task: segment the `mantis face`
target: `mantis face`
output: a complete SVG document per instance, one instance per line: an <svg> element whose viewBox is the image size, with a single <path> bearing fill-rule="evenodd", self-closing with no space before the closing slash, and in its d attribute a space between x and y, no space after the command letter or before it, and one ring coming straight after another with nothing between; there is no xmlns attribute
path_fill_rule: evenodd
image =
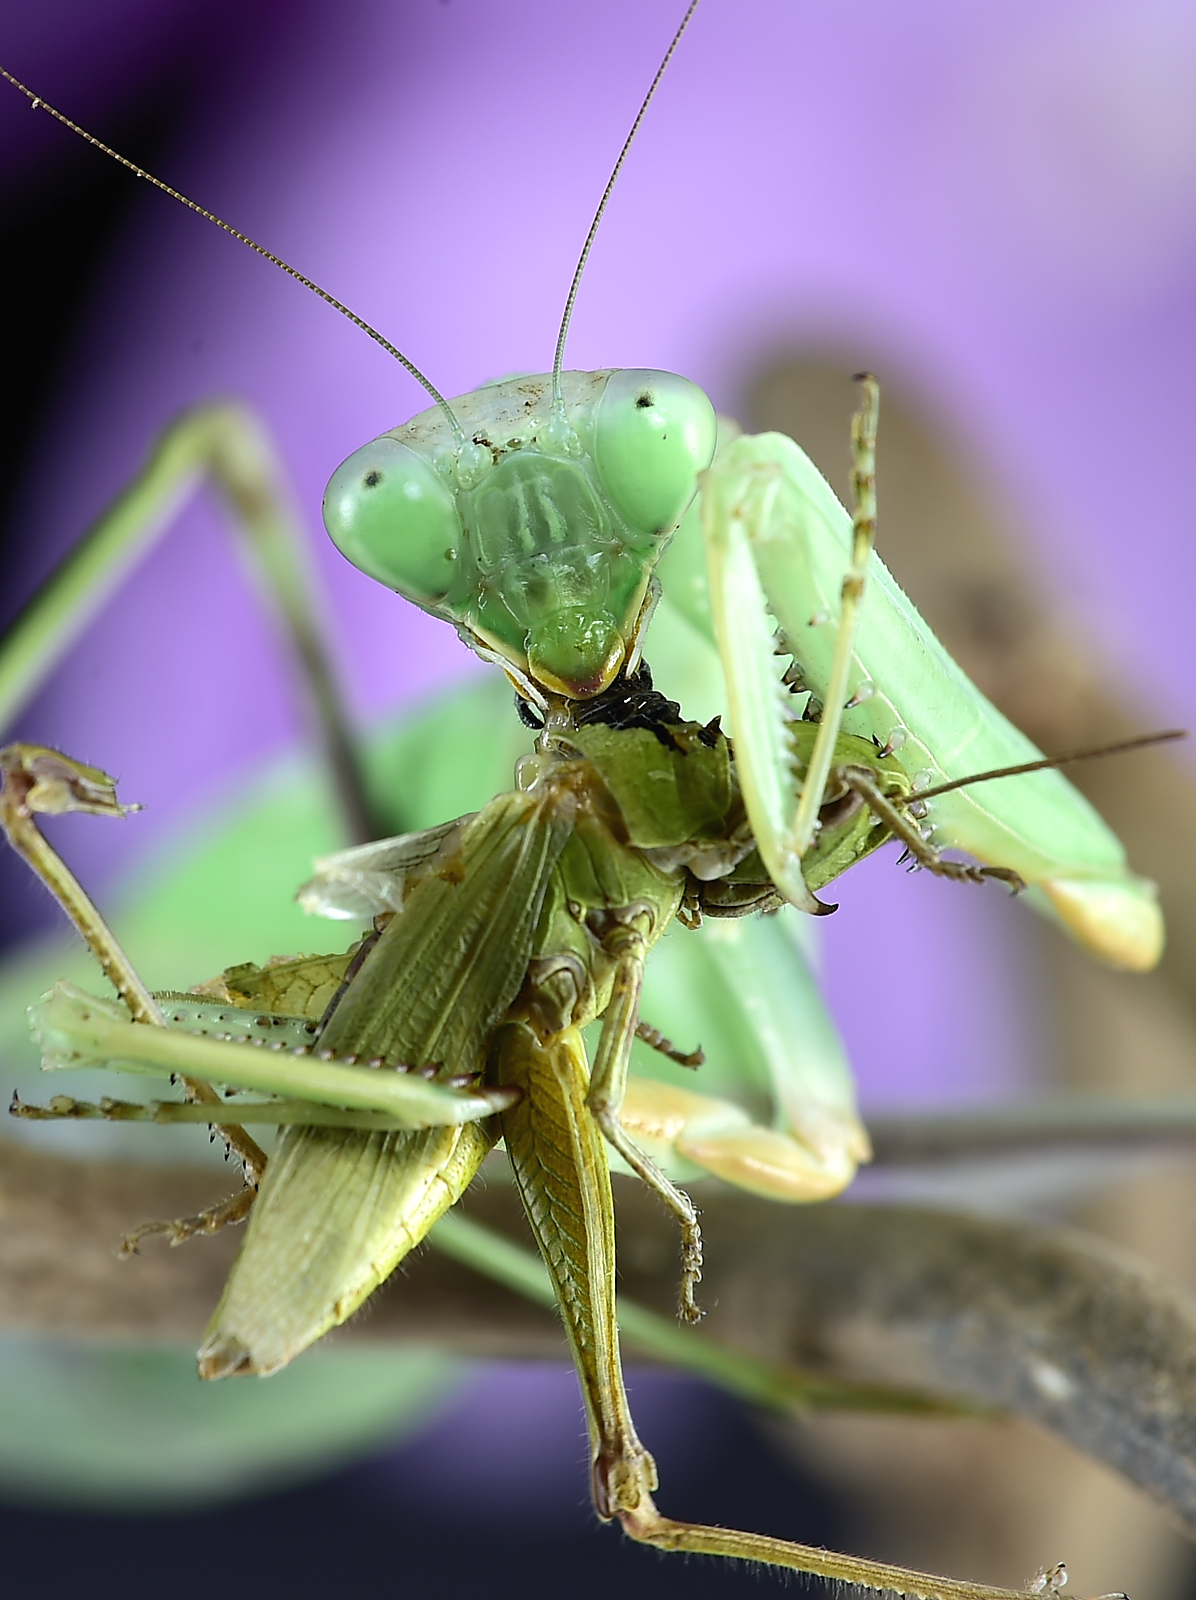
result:
<svg viewBox="0 0 1196 1600"><path fill-rule="evenodd" d="M354 565L427 611L454 624L468 644L502 663L520 686L585 700L603 691L635 656L640 632L652 607L654 567L696 491L696 474L710 465L715 445L714 407L697 385L668 372L629 370L563 374L559 403L548 375L510 379L451 401L452 418L436 406L354 452L333 475L324 500L324 519L334 543Z"/></svg>

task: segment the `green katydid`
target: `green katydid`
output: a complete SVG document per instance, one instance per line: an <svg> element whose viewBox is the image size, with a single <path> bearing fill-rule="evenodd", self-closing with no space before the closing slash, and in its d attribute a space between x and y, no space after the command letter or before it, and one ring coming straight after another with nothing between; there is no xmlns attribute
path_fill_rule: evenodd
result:
<svg viewBox="0 0 1196 1600"><path fill-rule="evenodd" d="M786 477L786 466L774 456L764 461L764 474L742 474L734 461L722 479L718 469L706 479L704 501L712 551L713 592L724 613L730 612L732 622L750 617L750 638L737 640L723 620L723 643L733 705L739 688L741 710L733 712L741 775L752 773L751 783L744 779L745 799L756 838L775 884L785 889L789 897L806 906L817 883L808 865L818 854L813 825L826 797L825 777L833 765L837 773L854 765L875 771L878 760L866 746L857 752L859 760L843 762L836 730L837 714L825 715L808 753L804 808L794 806L789 720L778 713L778 675L770 660L771 676L758 672L752 654L763 638L770 658L773 644L767 637L762 609L748 604L754 597L746 589L742 542L736 548L736 525L746 520L736 507L722 515L715 509L719 492L745 501L758 485L748 481L756 477L775 480L765 489L800 494L800 473ZM538 624L539 638L522 646L488 625L489 619L478 616L480 641L487 652L503 654L521 688L549 714L549 737L567 736L576 714L571 702L602 691L621 666L634 665L650 606L645 604L652 589L651 561L641 560L620 620L624 629L588 615L572 594L558 611L533 610L521 619L517 610L509 609L516 622L530 618ZM1038 874L1048 882L1107 878L1138 913L1138 925L1118 948L1109 935L1109 925L1125 918L1108 891L1094 912L1092 895L1081 895L1082 913L1078 920L1093 942L1103 941L1130 964L1146 964L1155 939L1146 894L1122 872L1117 850L1106 843L1088 862L1080 852L1078 874L1074 855L1039 849L1039 853L1055 871ZM838 641L837 664L821 681L818 664L800 660L807 684L834 709L841 701L834 692L836 682L850 675L853 642L848 604L844 604L844 624L836 630L824 627L829 614L812 610L805 624L833 634ZM802 517L774 524L765 516L753 520L754 537L786 546L788 555L799 562L805 559L805 550L793 551L804 530ZM477 491L489 469L484 457L488 447L466 439L458 448L463 452L453 470L465 475L467 491ZM553 443L570 452L569 430L576 439L578 428L563 419L553 399L553 412L543 424L547 432L557 431ZM988 853L997 872L1014 873L1017 868L1001 863L1001 852L1018 831L1007 828L1002 834L999 820ZM635 411L656 412L656 405L637 405L645 393L645 375L637 373L625 377ZM845 1563L818 1568L861 1581L880 1581L864 1574L865 1565ZM858 545L849 582L860 588L867 554L866 536ZM899 723L889 722L884 744L907 723L917 723L899 698L894 698L903 715ZM898 791L902 799L909 798L911 775L898 758L893 764L903 772L904 787ZM801 621L791 622L782 615L787 643L792 644ZM682 512L687 495L671 488L674 513ZM435 563L451 545L430 545L428 559ZM681 381L652 374L652 399L662 383ZM521 442L517 464L522 470L532 453ZM776 609L779 605L764 571L761 593L767 592ZM968 711L975 717L975 701L968 701L957 680L955 684ZM844 560L831 544L826 551L828 562L838 554L840 574ZM720 569L718 556L720 538L729 546ZM960 768L943 764L945 777L960 776ZM1025 753L1020 749L1002 749L1002 759ZM868 703L857 681L852 698ZM500 986L486 985L496 1005ZM867 530L867 512L857 520L857 528ZM965 1592L959 1588L941 1587L931 1592ZM655 416L650 419L658 431L666 426ZM501 462L492 459L490 465L497 474ZM953 840L948 833L948 842L971 843L970 839ZM859 637L866 643L868 636L866 626ZM523 824L517 832L536 832ZM753 1553L741 1546L732 1553ZM756 1552L761 1559L769 1559L762 1549ZM645 521L652 524L654 517L645 512ZM690 1548L711 1548L692 1542ZM694 844L693 837L676 843ZM1033 836L1033 826L1022 830ZM892 1574L882 1574L887 1584ZM608 1503L620 1507L617 1498ZM797 604L804 611L804 599Z"/></svg>

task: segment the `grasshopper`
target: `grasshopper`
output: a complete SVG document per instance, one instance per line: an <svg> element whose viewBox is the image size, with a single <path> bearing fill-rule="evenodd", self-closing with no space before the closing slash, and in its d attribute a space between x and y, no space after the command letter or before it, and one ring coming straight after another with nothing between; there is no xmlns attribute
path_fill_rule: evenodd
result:
<svg viewBox="0 0 1196 1600"><path fill-rule="evenodd" d="M694 408L696 423L679 423L660 402L659 390L683 384L662 373L575 375L562 373L559 349L557 364L538 400L519 395L532 415L519 438L467 437L461 423L465 401L436 402L452 441L452 463L443 466L444 447L432 440L430 464L402 438L379 465L378 446L366 463L352 458L331 488L333 534L355 549L362 517L343 507L345 481L379 501L375 491L398 480L400 496L432 519L415 527L414 554L419 566L381 567L379 575L420 604L451 617L483 654L500 659L526 701L543 716L545 731L536 769L525 772L526 786L444 836L434 852L421 856L422 873L400 872L402 906L365 956L318 1041L334 1058L328 1067L357 1067L343 1058L368 1050L388 1065L429 1066L428 1052L441 1048L440 1032L407 1042L401 1030L414 1003L430 994L440 1031L446 1027L447 994L430 981L415 957L429 951L432 974L448 972L462 983L466 1003L450 1008L459 1033L445 1035L445 1053L466 1063L465 1076L476 1078L483 1048L492 1080L483 1110L444 1125L465 1130L499 1113L551 1266L569 1254L558 1226L543 1219L554 1208L543 1199L556 1173L535 1158L537 1105L549 1116L555 1077L561 1117L573 1128L578 1152L570 1165L579 1194L600 1164L596 1128L674 1205L688 1233L685 1302L688 1307L697 1266L696 1235L690 1207L628 1137L619 1113L644 953L669 919L685 906L690 915L726 906L691 883L717 882L739 909L774 905L782 896L805 910L822 910L815 892L864 852L846 836L860 827L869 850L897 832L924 863L955 876L1001 876L1015 886L1027 877L1082 938L1122 965L1147 966L1157 956L1160 929L1148 888L1125 871L1118 847L1068 790L1050 786L1049 799L1034 809L1022 784L1022 822L1017 801L1006 815L982 810L989 831L939 824L944 841L968 847L983 863L976 867L946 863L905 815L919 778L928 802L961 779L961 741L953 737L941 746L917 711L927 689L921 681L905 696L898 684L877 694L878 664L896 628L923 647L928 632L896 592L884 588L888 609L874 622L864 608L873 527L871 450L875 427L875 394L871 389L857 429L857 509L849 541L842 540L842 512L828 539L819 532L821 507L801 467L769 440L753 447L731 445L718 464L704 469L714 443L710 408L681 391ZM694 472L702 471L702 517L711 577L709 589L728 686L736 741L734 786L730 780L730 754L716 729L708 747L721 753L727 765L726 804L705 817L683 808L678 836L658 841L658 806L644 803L651 839L628 814L640 784L626 729L615 727L611 749L600 753L577 707L597 703L621 681L634 680L644 633L659 591L653 567L692 496ZM461 495L497 499L495 478L522 480L519 493L528 495L530 464L537 452L558 463L583 454L585 429L566 410L566 379L602 383L599 398L581 404L600 411L608 390L620 393L640 433L600 446L596 458L616 456L615 477L624 476L623 515L641 540L591 545L578 535L556 572L564 575L554 596L525 581L515 603L470 588L454 593L455 574L443 571L460 557L452 525L441 520L446 481ZM877 1586L934 1594L993 1593L792 1547L787 1555L780 1543L667 1522L651 1507L652 1468L631 1427L621 1395L609 1286L613 1273L608 1250L589 1242L609 1233L609 1196L600 1184L582 1195L586 1268L568 1262L557 1274L563 1304L581 1306L570 1329L589 1401L595 1448L595 1499L601 1513L618 1515L630 1533L663 1546L745 1555ZM419 1140L384 1163L407 1186L414 1173L423 1187L418 1202L404 1194L400 1208L412 1216L412 1239L434 1220L438 1202L450 1203L487 1147L482 1135L454 1132L448 1148L432 1156L426 1125L397 1121L396 1126L349 1134L384 1142L394 1133ZM62 996L43 1012L40 1023L53 1054L123 1060L138 1053L128 1032L140 1026L110 1016L97 1035L96 1007ZM61 792L81 785L93 809L115 809L115 799L96 799L101 780L59 767L43 780L44 752L14 751L10 767L30 782L13 803L17 811L64 804ZM1006 767L1035 761L958 674L943 669L934 690L989 737L972 743L1000 754ZM311 1166L283 1152L313 1148L327 1133L305 1132L288 1137L272 1163L242 1260L249 1263L257 1239L269 1239L270 1194L283 1192L293 1169L299 1190L324 1203ZM504 975L484 961L478 987L469 987L474 975L448 956L459 947L467 917L439 909L452 890L465 888L462 900L509 963ZM804 741L783 709L783 689L771 658L776 648L765 614L769 606L781 621L781 647L795 659L788 684L802 686L819 701L823 713ZM206 1351L212 1375L242 1368L270 1371L271 1357L258 1360L241 1335L225 1326L236 1297L236 1274ZM212 1065L188 1058L191 1078L204 1083L204 1072L224 1084L291 1087L301 1099L299 1068L287 1079L248 1076L226 1063L228 1041L215 1041ZM381 1255L358 1280L346 1281L342 1262L334 1262L331 1322L348 1313L398 1257ZM575 1031L591 1015L604 1017L603 1039L583 1107L577 1095L585 1076ZM660 443L681 433L689 459L654 482L643 463L644 444ZM598 569L587 558L600 553L605 573L627 568L613 609L595 608L583 582ZM849 701L851 710L869 706L885 737L871 742L840 732L841 707ZM839 573L839 591L828 596L840 614L808 602L821 597L808 548L811 543ZM627 880L612 891L589 866L599 885L578 890L587 873L582 863L567 860L571 850L596 857L617 880L625 867ZM581 971L583 996L532 979L541 962L558 976ZM510 884L521 931L514 934L496 918L498 888ZM691 741L685 759L702 768L700 735L681 722L660 729ZM163 1029L143 1027L159 1019L146 1013L139 1025L156 1036L150 1048L160 1067L166 1063ZM838 1155L853 1142L863 1154L858 1124L847 1115L840 1130ZM833 641L826 665L816 650L806 650L803 627ZM578 953L561 932L570 923L585 924L589 942ZM347 1080L335 1074L338 1086L323 1089L333 1105L346 1105ZM404 450L418 461L405 478L393 465ZM357 1103L363 1112L397 1119L396 1109ZM503 571L504 552L489 556L488 580ZM927 784L923 775L931 758L939 764L940 782ZM634 912L600 933L611 912ZM285 1231L296 1232L294 1211L284 1206ZM293 1107L284 1115L271 1108L265 1120L293 1120ZM716 867L705 879L695 868L713 857ZM432 926L448 926L441 943L427 935ZM754 855L758 865L744 878L735 875ZM601 844L585 846L586 833L595 833ZM422 419L415 419L408 437L417 437ZM462 514L461 533L475 528ZM518 565L510 549L505 554L511 568ZM441 1083L452 1095L469 1093ZM480 404L497 398L483 391ZM379 517L373 505L365 521ZM539 547L536 558L554 553Z"/></svg>

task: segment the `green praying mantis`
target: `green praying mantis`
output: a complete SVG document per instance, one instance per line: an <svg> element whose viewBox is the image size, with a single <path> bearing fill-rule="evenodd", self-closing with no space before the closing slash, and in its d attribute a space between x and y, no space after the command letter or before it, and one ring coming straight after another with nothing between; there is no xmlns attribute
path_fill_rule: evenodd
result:
<svg viewBox="0 0 1196 1600"><path fill-rule="evenodd" d="M207 997L151 996L35 832L39 811L122 811L104 774L37 747L13 747L5 762L9 830L60 892L113 979L125 1009L62 990L38 1007L37 1024L50 1061L134 1064L181 1074L199 1099L194 1118L221 1127L261 1184L204 1219L205 1226L251 1214L246 1242L200 1357L206 1375L272 1370L352 1311L463 1190L501 1130L552 1277L588 1403L597 1509L649 1544L756 1559L898 1592L950 1596L1002 1593L748 1535L675 1523L654 1510L654 1470L628 1414L618 1360L607 1143L675 1210L683 1229L682 1311L693 1315L700 1256L694 1208L660 1167L671 1155L779 1198L818 1198L842 1188L868 1149L846 1079L781 1085L786 1128L757 1127L734 1107L635 1085L626 1074L646 954L671 921L767 912L785 901L817 914L822 887L894 835L931 871L1021 885L1083 943L1120 966L1147 968L1158 956L1162 931L1151 888L1128 872L1119 845L1064 780L975 693L871 555L877 390L868 378L855 431L855 515L849 518L797 447L777 436L716 442L713 411L698 390L667 373L563 373L564 325L552 375L497 385L436 407L352 457L330 484L327 518L334 539L366 570L449 622L508 673L541 733L515 787L470 818L325 860L306 895L312 908L379 920L350 956L226 974ZM693 725L651 689L640 663L654 608L673 602L717 645L730 703L734 748L718 727ZM288 1127L269 1163L239 1127L253 1119ZM956 786L980 772L1031 767L980 791ZM599 1017L603 1032L589 1072L579 1029ZM219 1103L209 1084L273 1096ZM942 846L964 849L978 865L943 859Z"/></svg>

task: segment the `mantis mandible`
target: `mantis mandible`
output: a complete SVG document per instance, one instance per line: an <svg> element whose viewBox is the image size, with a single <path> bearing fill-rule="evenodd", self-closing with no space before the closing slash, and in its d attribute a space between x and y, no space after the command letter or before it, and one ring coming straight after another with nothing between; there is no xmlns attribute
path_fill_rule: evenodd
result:
<svg viewBox="0 0 1196 1600"><path fill-rule="evenodd" d="M779 741L786 736L785 721L768 705L762 677L754 673L750 659L753 639L759 638L761 617L742 605L754 634L738 641L728 638L729 628L744 597L742 555L731 537L739 512L711 513L708 518L708 545L717 553L720 538L732 539L724 555L728 563L739 562L734 578L720 577L716 559L714 566L716 603L726 601L722 623L724 658L741 693L740 709L732 712L737 736L746 753L741 756L741 773L753 770L752 781L742 781L755 836L774 881L789 897L809 910L811 889L800 866L813 844L813 823L824 800L825 778L836 750L834 716L824 716L821 726L826 737L817 738L808 758L805 804L789 815L784 783L777 778L789 768L788 756L779 759ZM1072 920L1083 936L1129 964L1147 965L1157 945L1149 897L1123 873L1115 848L1086 820L1080 824L1081 835L1094 841L1092 859L1085 859L1081 848L1078 864L1049 847L1040 853L1050 865L1037 876L1052 888L1062 881L1064 902L1074 909ZM571 676L560 668L559 658L549 663L543 650L529 654L527 664L505 657L522 689L551 717L554 708L537 690L536 685L570 702L606 688L617 670L634 656L637 639L621 639L621 649L612 644L608 630L602 641L601 657L590 677ZM801 661L807 683L834 708L850 686L851 698L861 706L876 696L862 693L863 688L875 689L874 677L847 685L853 663L853 642L850 623L846 621L835 630L837 646L830 671L821 682L819 665L812 656ZM848 578L859 597L868 554L866 539L860 544ZM704 502L710 508L737 473L732 466L729 478L711 478ZM780 474L787 489L796 483L774 456L765 461L766 476ZM777 606L786 587L773 576L771 590L765 572L762 592ZM903 704L897 728L891 722L883 742L895 744L893 733L915 719ZM628 626L636 630L647 591L645 586L632 608ZM1138 921L1125 936L1125 905L1138 913ZM793 645L800 620L791 623L782 618L788 643ZM994 852L999 855L1010 840L1007 826ZM945 782L964 775L957 768L946 767ZM857 532L869 519L866 506L857 520ZM1016 868L995 863L998 872L1014 873ZM766 707L753 724L753 705ZM1100 886L1096 898L1087 891L1092 881ZM495 639L487 634L482 641L493 651ZM832 620L827 614L816 624L823 628ZM840 1576L849 1576L847 1567L835 1569ZM861 469L862 487L866 487L867 472ZM973 836L958 841L976 846ZM1002 824L998 816L995 828L1000 835ZM888 701L886 684L880 698ZM846 589L843 610L848 610Z"/></svg>

